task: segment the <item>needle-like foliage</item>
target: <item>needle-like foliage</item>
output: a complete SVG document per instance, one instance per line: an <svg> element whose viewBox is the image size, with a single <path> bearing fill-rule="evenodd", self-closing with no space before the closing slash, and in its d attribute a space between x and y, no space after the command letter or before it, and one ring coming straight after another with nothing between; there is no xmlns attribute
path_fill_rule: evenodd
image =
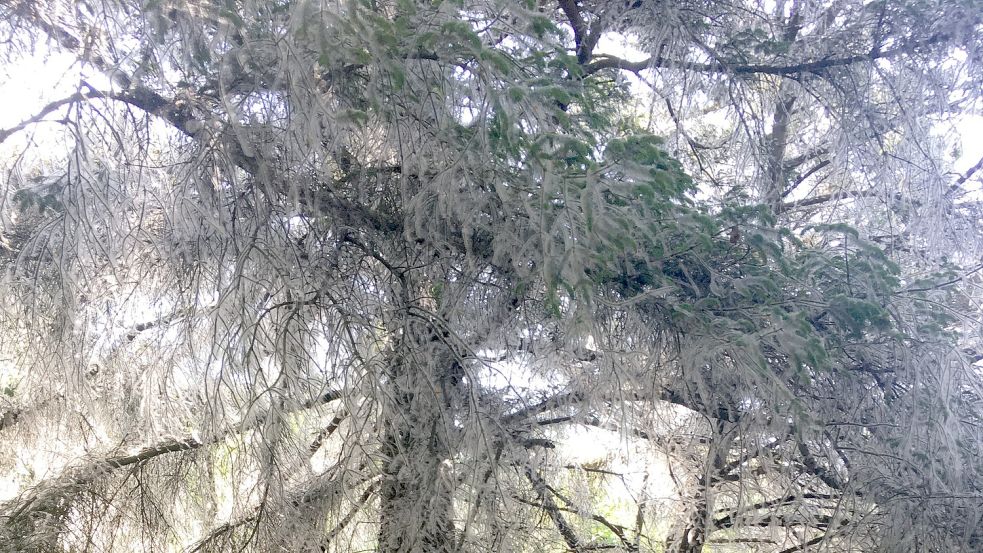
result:
<svg viewBox="0 0 983 553"><path fill-rule="evenodd" d="M378 551L386 553L509 551L977 551L983 548L983 467L980 463L983 395L977 361L978 163L964 173L951 173L946 127L979 105L982 8L972 2L779 2L279 0L47 2L15 0L0 5L1 53L11 66L32 53L74 58L79 87L0 133L3 144L0 345L0 464L8 474L0 507L0 549L14 551ZM637 59L612 48L619 40L631 44Z"/></svg>

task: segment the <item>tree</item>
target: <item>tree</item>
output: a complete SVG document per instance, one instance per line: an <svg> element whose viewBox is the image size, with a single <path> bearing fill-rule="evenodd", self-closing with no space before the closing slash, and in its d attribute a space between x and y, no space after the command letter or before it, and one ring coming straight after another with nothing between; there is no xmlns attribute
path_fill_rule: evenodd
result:
<svg viewBox="0 0 983 553"><path fill-rule="evenodd" d="M702 551L713 542L753 550L973 551L979 548L981 390L973 362L975 307L974 239L956 238L957 224L975 220L971 173L949 177L934 129L978 99L981 9L971 3L724 3L447 1L44 3L26 0L2 6L8 60L43 43L77 57L84 77L77 91L0 135L3 141L58 113L68 154L37 166L15 159L5 177L4 381L4 463L18 471L19 493L1 506L0 534L13 550L297 550L310 551L645 550ZM647 460L664 459L678 502L659 502L649 485L626 479L634 504L605 513L611 467L570 463L562 456L564 435L589 429L618 433ZM603 52L603 38L629 35L649 58L637 63ZM630 106L632 73L654 91L648 117ZM724 123L700 121L718 111Z"/></svg>

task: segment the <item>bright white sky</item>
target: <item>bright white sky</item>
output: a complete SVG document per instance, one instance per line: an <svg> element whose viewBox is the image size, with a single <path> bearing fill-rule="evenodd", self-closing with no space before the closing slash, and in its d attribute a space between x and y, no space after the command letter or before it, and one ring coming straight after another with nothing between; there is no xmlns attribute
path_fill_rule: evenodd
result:
<svg viewBox="0 0 983 553"><path fill-rule="evenodd" d="M51 55L46 59L42 56L33 56L15 64L6 65L0 73L0 99L5 107L0 112L0 128L7 129L32 116L47 103L67 96L75 92L79 83L79 70L77 65L73 67L74 58L67 55Z"/></svg>

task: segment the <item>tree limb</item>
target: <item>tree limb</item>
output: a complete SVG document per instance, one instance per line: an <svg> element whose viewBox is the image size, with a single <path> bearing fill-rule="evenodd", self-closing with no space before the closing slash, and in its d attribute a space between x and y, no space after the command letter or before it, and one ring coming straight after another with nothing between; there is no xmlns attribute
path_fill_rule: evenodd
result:
<svg viewBox="0 0 983 553"><path fill-rule="evenodd" d="M193 450L220 442L229 436L239 434L260 427L266 417L259 417L251 421L240 423L223 430L204 440L189 436L183 439L167 439L143 448L133 454L117 455L92 459L82 464L67 468L58 476L42 482L34 487L26 496L0 504L0 518L7 518L6 524L28 517L31 512L49 508L54 504L105 473L133 466L140 465L167 454ZM300 411L331 402L341 398L341 393L337 391L330 391L322 395L304 402L295 410Z"/></svg>
<svg viewBox="0 0 983 553"><path fill-rule="evenodd" d="M974 174L983 169L983 157L982 157L971 167L952 184L947 192L947 195L956 191L971 178Z"/></svg>
<svg viewBox="0 0 983 553"><path fill-rule="evenodd" d="M582 64L587 62L590 57L590 52L586 49L589 39L589 29L576 0L559 0L558 3L562 11L569 21L573 30L578 62Z"/></svg>
<svg viewBox="0 0 983 553"><path fill-rule="evenodd" d="M583 551L578 538L574 530L564 518L549 492L548 487L542 477L527 466L525 471L527 479L529 480L537 494L542 504L540 505L548 514L570 550L576 553Z"/></svg>
<svg viewBox="0 0 983 553"><path fill-rule="evenodd" d="M46 116L60 108L88 98L99 97L103 95L99 93L90 93L78 92L67 97L51 102L45 106L36 114L7 129L0 129L0 142L4 141L15 133L24 129L32 124L42 121Z"/></svg>
<svg viewBox="0 0 983 553"><path fill-rule="evenodd" d="M819 205L832 201L849 198L868 198L878 196L877 191L871 190L864 190L862 191L840 191L811 197L800 200L787 202L780 204L778 211L783 212L790 210L797 209Z"/></svg>
<svg viewBox="0 0 983 553"><path fill-rule="evenodd" d="M738 75L771 75L787 77L805 74L821 75L827 70L880 59L891 59L902 55L915 53L920 49L936 45L952 38L952 34L939 32L923 40L913 41L898 47L884 50L875 48L865 53L835 58L828 58L788 65L760 64L741 64L726 62L699 63L667 58L660 55L636 62L632 62L610 55L601 56L586 65L583 70L589 75L605 69L622 69L637 73L647 69L660 68L678 69L697 72Z"/></svg>

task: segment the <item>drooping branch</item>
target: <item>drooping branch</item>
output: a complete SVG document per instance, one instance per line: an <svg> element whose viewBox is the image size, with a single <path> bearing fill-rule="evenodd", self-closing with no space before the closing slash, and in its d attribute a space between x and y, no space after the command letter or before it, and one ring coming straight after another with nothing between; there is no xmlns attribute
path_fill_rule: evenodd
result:
<svg viewBox="0 0 983 553"><path fill-rule="evenodd" d="M327 544L334 540L351 522L371 498L378 488L378 482L374 481L369 485L346 515L328 532L323 542Z"/></svg>
<svg viewBox="0 0 983 553"><path fill-rule="evenodd" d="M208 445L216 444L230 436L241 434L261 427L267 417L263 416L231 426L205 439L199 439L191 436L181 439L168 439L145 447L134 453L95 458L83 463L70 467L54 478L43 481L37 485L25 496L0 504L0 518L6 518L6 524L16 523L35 511L48 508L87 484L105 474L121 469L146 463L157 458L168 454L195 450ZM306 401L299 405L296 411L306 410L315 406L329 403L341 398L341 392L331 391Z"/></svg>
<svg viewBox="0 0 983 553"><path fill-rule="evenodd" d="M135 325L127 332L126 337L127 341L134 341L142 332L170 324L190 314L191 309L180 309L158 318L142 322Z"/></svg>
<svg viewBox="0 0 983 553"><path fill-rule="evenodd" d="M89 90L51 104L34 118L40 118L64 105L84 99L104 99L118 101L165 121L172 127L187 137L220 146L237 167L261 181L277 180L270 171L269 160L261 159L256 152L247 152L236 134L227 129L216 131L201 123L187 104L167 98L146 86L138 83L110 64L97 52L87 48L83 50L79 41L69 32L55 25L47 23L38 15L37 25L65 48L77 54L81 60L91 64L107 75L127 85L120 91L100 91L86 85ZM302 194L296 199L300 205L315 214L324 214L327 209L344 224L353 228L369 228L382 232L401 233L401 224L384 216L378 212L341 197L330 188L321 186L313 196ZM274 182L272 188L287 191L285 182ZM15 132L23 127L16 126L3 132ZM20 124L26 126L34 121L29 120Z"/></svg>
<svg viewBox="0 0 983 553"><path fill-rule="evenodd" d="M782 196L785 197L795 190L804 182L819 171L831 164L830 159L824 159L819 161L796 178L794 182L787 186Z"/></svg>
<svg viewBox="0 0 983 553"><path fill-rule="evenodd" d="M565 393L567 392L551 396L538 403L526 407L520 410L505 416L503 420L506 423L521 421L559 408L565 406L578 403L585 399L584 394L579 392Z"/></svg>
<svg viewBox="0 0 983 553"><path fill-rule="evenodd" d="M565 506L555 505L558 511L566 512L580 516L601 524L610 530L619 540L626 551L632 551L637 550L626 536L627 529L623 526L613 523L602 515L574 508L574 503L552 486L548 485L544 479L542 482L550 493L565 504Z"/></svg>
<svg viewBox="0 0 983 553"><path fill-rule="evenodd" d="M250 514L222 524L209 531L206 536L187 549L187 553L196 553L206 550L208 546L220 540L238 528L251 524L255 524L262 517L263 505L258 505ZM353 504L352 508L326 533L322 541L322 545L327 545L337 537L351 522L378 489L378 476L371 479L367 487ZM300 507L319 499L323 494L321 489L311 489L293 498L288 502L294 507Z"/></svg>

